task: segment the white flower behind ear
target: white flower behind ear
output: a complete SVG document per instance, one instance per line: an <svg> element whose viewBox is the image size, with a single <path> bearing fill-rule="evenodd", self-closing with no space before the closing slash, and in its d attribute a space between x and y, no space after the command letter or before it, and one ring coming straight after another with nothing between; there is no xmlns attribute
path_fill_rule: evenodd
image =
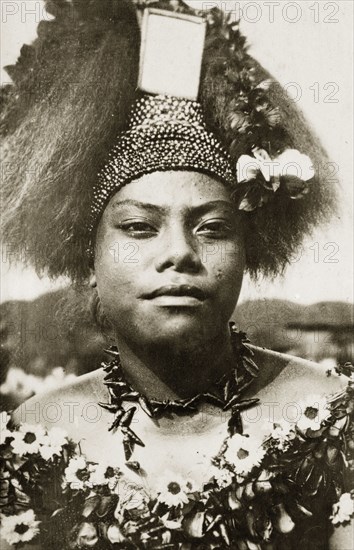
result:
<svg viewBox="0 0 354 550"><path fill-rule="evenodd" d="M242 155L238 160L236 166L236 171L237 181L240 186L240 190L243 194L240 199L238 209L250 212L267 203L281 187L286 190L291 199L299 199L305 196L310 190L310 181L315 175L315 171L311 159L306 155L294 149L287 149L277 157L272 159L266 150L255 147L251 150L254 156Z"/></svg>
<svg viewBox="0 0 354 550"><path fill-rule="evenodd" d="M301 153L295 149L287 149L276 159L280 166L280 175L285 177L290 176L296 177L305 182L311 180L315 175L315 171L311 159L306 155Z"/></svg>

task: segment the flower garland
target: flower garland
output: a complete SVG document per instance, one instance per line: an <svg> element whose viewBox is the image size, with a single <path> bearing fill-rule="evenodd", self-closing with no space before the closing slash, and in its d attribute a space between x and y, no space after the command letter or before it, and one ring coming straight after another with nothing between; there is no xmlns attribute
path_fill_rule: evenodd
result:
<svg viewBox="0 0 354 550"><path fill-rule="evenodd" d="M212 460L209 480L201 487L175 473L168 473L159 479L155 494L148 494L143 486L131 481L122 470L107 463L94 463L86 460L79 447L69 440L62 429L54 428L48 431L41 427L23 424L13 431L8 415L2 412L0 439L1 456L0 469L0 497L2 538L16 547L29 541L39 544L42 549L53 548L59 550L100 549L169 549L192 550L232 549L246 550L296 548L299 544L308 549L321 542L326 547L331 529L350 520L354 513L354 492L353 481L354 459L354 368L346 363L343 373L352 376L346 389L325 402L315 395L301 403L302 414L297 423L276 423L263 439L246 436L239 421L231 423L230 432L218 454ZM150 404L155 414L162 414L167 403ZM247 349L243 336L234 331L236 342ZM179 402L171 405L179 410L187 404ZM129 433L129 443L136 438ZM119 423L120 429L129 428Z"/></svg>

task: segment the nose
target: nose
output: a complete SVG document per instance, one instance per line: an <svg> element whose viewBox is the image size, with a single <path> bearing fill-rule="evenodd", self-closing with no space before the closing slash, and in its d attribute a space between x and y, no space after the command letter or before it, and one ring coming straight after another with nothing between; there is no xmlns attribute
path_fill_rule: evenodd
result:
<svg viewBox="0 0 354 550"><path fill-rule="evenodd" d="M155 265L156 269L159 273L169 269L179 272L185 272L196 273L201 271L202 263L198 244L191 233L183 227L180 227L178 223L174 223L161 235L157 253L155 259Z"/></svg>

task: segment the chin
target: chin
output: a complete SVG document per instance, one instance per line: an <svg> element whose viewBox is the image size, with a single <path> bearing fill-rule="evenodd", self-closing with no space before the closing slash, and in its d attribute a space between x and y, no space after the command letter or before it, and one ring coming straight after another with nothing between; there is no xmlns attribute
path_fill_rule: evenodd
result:
<svg viewBox="0 0 354 550"><path fill-rule="evenodd" d="M204 345L217 335L222 329L226 325L227 321L219 322L213 317L204 314L198 314L185 308L178 309L168 308L168 311L164 310L161 315L153 317L150 321L147 319L139 324L139 331L143 338L144 333L146 343L149 344L176 347L180 349L189 349Z"/></svg>

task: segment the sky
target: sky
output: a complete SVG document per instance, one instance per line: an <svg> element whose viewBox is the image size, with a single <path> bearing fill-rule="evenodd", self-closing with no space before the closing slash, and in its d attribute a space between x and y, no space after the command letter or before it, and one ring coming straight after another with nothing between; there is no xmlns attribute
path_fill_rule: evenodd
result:
<svg viewBox="0 0 354 550"><path fill-rule="evenodd" d="M339 0L332 2L302 0L295 2L285 0L273 1L210 1L196 0L194 4L201 5L206 9L218 5L241 19L241 28L248 39L251 54L285 87L311 123L338 168L341 202L340 216L326 229L317 230L312 237L305 242L299 256L294 258L284 277L271 281L262 280L256 284L245 278L240 300L267 298L279 298L307 304L323 301L339 301L353 302L353 202L353 46L352 25L354 3L350 0ZM23 43L30 43L35 37L37 23L42 18L48 17L40 0L1 0L1 68L14 62ZM2 257L1 272L0 302L12 299L31 299L46 291L65 284L64 280L54 283L37 277L33 271L19 267L10 267ZM1 84L9 82L9 77L1 70Z"/></svg>

